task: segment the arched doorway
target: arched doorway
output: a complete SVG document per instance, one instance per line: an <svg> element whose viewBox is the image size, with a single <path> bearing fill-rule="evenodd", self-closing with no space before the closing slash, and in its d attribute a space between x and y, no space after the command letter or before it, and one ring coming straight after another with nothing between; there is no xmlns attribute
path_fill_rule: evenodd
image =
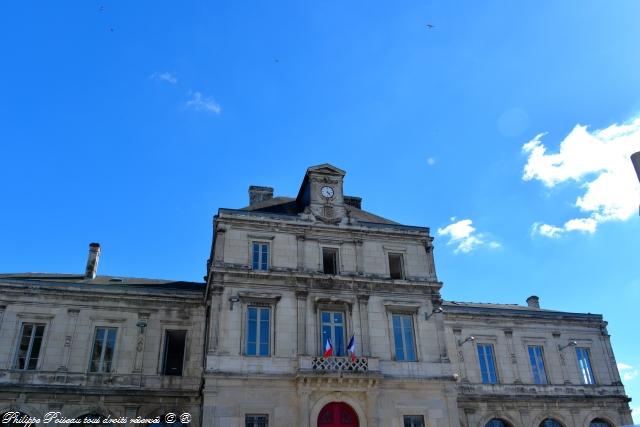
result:
<svg viewBox="0 0 640 427"><path fill-rule="evenodd" d="M331 402L324 406L318 415L317 426L320 427L359 427L359 423L357 414L348 404L341 402Z"/></svg>

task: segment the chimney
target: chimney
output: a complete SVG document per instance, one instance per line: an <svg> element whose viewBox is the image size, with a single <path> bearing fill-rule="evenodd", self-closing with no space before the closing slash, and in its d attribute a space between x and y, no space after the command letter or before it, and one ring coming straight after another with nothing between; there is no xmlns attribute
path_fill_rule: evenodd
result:
<svg viewBox="0 0 640 427"><path fill-rule="evenodd" d="M358 209L361 209L362 198L353 196L344 196L344 203L347 205L352 206Z"/></svg>
<svg viewBox="0 0 640 427"><path fill-rule="evenodd" d="M273 198L273 187L251 186L249 188L249 199L250 206L254 205Z"/></svg>
<svg viewBox="0 0 640 427"><path fill-rule="evenodd" d="M90 279L95 279L97 274L97 270L100 252L100 243L90 243L89 248L89 253L86 268L85 274L85 278Z"/></svg>
<svg viewBox="0 0 640 427"><path fill-rule="evenodd" d="M538 309L540 308L539 301L539 297L534 295L532 295L526 299L527 304L529 307Z"/></svg>

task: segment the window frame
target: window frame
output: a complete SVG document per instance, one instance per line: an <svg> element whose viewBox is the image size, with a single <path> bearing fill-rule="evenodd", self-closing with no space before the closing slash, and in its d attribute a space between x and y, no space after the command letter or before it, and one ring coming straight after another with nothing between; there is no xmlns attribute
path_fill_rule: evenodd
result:
<svg viewBox="0 0 640 427"><path fill-rule="evenodd" d="M393 280L405 280L406 278L405 264L404 260L405 256L404 252L387 251L387 256L389 273L389 277ZM400 277L393 277L392 273L391 262L391 257L399 257L400 269Z"/></svg>
<svg viewBox="0 0 640 427"><path fill-rule="evenodd" d="M347 311L341 307L335 307L328 306L318 308L318 315L319 335L320 343L318 355L322 356L324 352L326 342L323 329L325 324L322 318L322 313L330 313L331 321L327 324L331 326L332 334L332 342L334 351L332 357L346 357L348 353L346 349L349 329ZM343 333L342 340L343 354L339 355L337 353L337 341L335 341L335 327L337 324L333 320L333 314L341 314L343 319L342 323Z"/></svg>
<svg viewBox="0 0 640 427"><path fill-rule="evenodd" d="M340 246L334 246L322 245L320 253L320 262L322 269L322 273L326 275L339 275L341 270L340 265ZM326 273L324 266L324 258L325 250L330 251L335 255L333 260L334 268L334 273Z"/></svg>
<svg viewBox="0 0 640 427"><path fill-rule="evenodd" d="M93 328L94 332L89 354L88 369L88 373L95 374L111 374L115 373L114 367L116 359L116 349L119 347L118 344L119 335L117 326L111 326L97 325ZM110 369L107 371L104 370L104 357L106 350L106 346L103 345L102 348L97 371L91 371L94 351L98 333L98 329L103 329L106 331L111 330L115 330L115 337L113 341L113 346L112 355L110 363ZM105 337L105 341L108 337L108 332Z"/></svg>
<svg viewBox="0 0 640 427"><path fill-rule="evenodd" d="M598 383L594 373L593 368L591 353L591 347L580 347L576 346L574 354L575 354L580 384L585 385L597 385ZM578 350L582 350L585 355L586 353L586 359L588 363L588 372L591 382L587 381L589 380L585 378L585 373L581 367L580 358L578 354Z"/></svg>
<svg viewBox="0 0 640 427"><path fill-rule="evenodd" d="M42 319L34 320L28 319L30 320L20 320L19 325L14 358L12 366L12 369L22 371L37 371L41 366L43 358L45 340L48 329L48 322L42 321ZM25 357L25 365L22 369L18 367L20 352L20 348L24 332L24 325L32 325L32 329L27 350ZM29 369L29 361L30 361L33 348L33 343L35 339L35 334L37 326L42 326L43 328L42 335L40 341L40 346L38 350L38 356L36 359L36 365L33 369Z"/></svg>
<svg viewBox="0 0 640 427"><path fill-rule="evenodd" d="M272 262L271 256L272 252L272 248L271 241L262 239L251 239L249 246L249 263L251 270L256 271L263 271L267 272L271 270ZM254 268L254 249L255 245L259 245L258 256L258 268ZM263 258L263 246L266 246L267 250L266 259L266 268L262 268L265 260Z"/></svg>
<svg viewBox="0 0 640 427"><path fill-rule="evenodd" d="M275 293L260 293L245 291L239 291L237 294L241 304L240 325L241 329L240 333L239 354L244 357L271 357L275 356L276 352L275 332L277 315L277 305L282 296ZM246 354L248 338L248 307L266 307L270 308L269 328L269 356L255 356Z"/></svg>
<svg viewBox="0 0 640 427"><path fill-rule="evenodd" d="M413 415L404 415L402 416L403 426L407 427L407 418L413 418L413 420L409 419L410 424L409 427L425 427L425 416L421 414L417 414ZM414 420L417 420L420 424L416 425Z"/></svg>
<svg viewBox="0 0 640 427"><path fill-rule="evenodd" d="M417 345L417 335L415 317L415 313L410 312L392 311L390 318L390 337L392 345L391 346L393 354L392 360L399 362L409 362L413 363L419 361ZM403 358L399 360L396 345L396 332L394 324L394 317L397 316L400 320L401 339L403 346ZM413 360L408 359L407 356L408 351L407 340L405 334L406 325L404 323L403 319L408 319L411 323L412 342Z"/></svg>
<svg viewBox="0 0 640 427"><path fill-rule="evenodd" d="M243 308L244 326L243 355L249 357L272 357L273 326L273 309L272 305L268 303L248 302ZM260 325L261 323L260 314L263 309L269 310L268 317L268 340L267 344L268 348L267 354L260 354ZM256 354L248 354L249 340L249 329L250 325L249 320L249 313L251 309L256 309L257 313L256 322Z"/></svg>
<svg viewBox="0 0 640 427"><path fill-rule="evenodd" d="M185 363L187 359L187 355L189 344L189 329L182 329L176 328L168 327L162 329L162 334L163 338L162 345L162 356L159 375L164 376L184 376L186 367ZM183 354L182 357L182 364L181 371L180 375L170 374L166 374L166 358L168 351L168 345L167 340L169 332L174 332L176 331L181 331L185 333Z"/></svg>
<svg viewBox="0 0 640 427"><path fill-rule="evenodd" d="M532 374L533 383L537 385L546 385L550 384L547 370L546 365L544 347L542 344L528 344L527 347L527 352L529 361L531 376ZM540 371L540 363L541 365L541 372L543 376L543 381L539 382L536 378L536 370ZM531 350L534 349L534 357L536 357L536 362L541 362L536 364L536 366L534 366L531 359L532 355ZM540 349L539 360L537 359L537 355L535 353L535 349Z"/></svg>
<svg viewBox="0 0 640 427"><path fill-rule="evenodd" d="M491 342L484 342L477 342L475 347L475 351L478 363L479 371L480 375L480 379L483 384L500 384L500 377L497 366L495 351L495 344ZM487 346L491 348L491 365L493 368L493 375L495 378L495 382L491 382L491 374L487 368L489 382L485 380L483 376L482 362L480 354L480 346L487 347ZM485 356L483 360L487 361L486 353L483 349Z"/></svg>
<svg viewBox="0 0 640 427"><path fill-rule="evenodd" d="M269 414L265 413L245 413L244 418L245 419L244 423L245 427L249 424L246 423L250 420L247 420L248 417L265 417L266 419L266 423L263 427L268 427L269 425ZM252 421L252 424L248 427L258 427L257 421Z"/></svg>

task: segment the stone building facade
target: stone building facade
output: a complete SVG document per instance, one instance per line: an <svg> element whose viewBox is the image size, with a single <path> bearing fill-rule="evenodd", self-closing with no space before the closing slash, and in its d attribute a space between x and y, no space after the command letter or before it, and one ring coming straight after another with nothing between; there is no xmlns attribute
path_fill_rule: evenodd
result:
<svg viewBox="0 0 640 427"><path fill-rule="evenodd" d="M428 228L402 225L362 210L361 198L343 195L344 171L326 163L307 170L296 198L274 197L270 187L250 187L250 205L242 209L220 209L214 220L213 241L204 284L95 276L91 255L85 276L0 275L0 414L13 410L39 418L48 411L60 411L70 418L88 414L136 417L191 413L191 424L212 427L296 426L423 427L489 426L598 427L632 424L628 399L622 386L604 321L600 315L559 312L541 309L537 297L528 298L527 305L476 304L442 301L433 255L433 241ZM106 343L111 330L114 345L96 349L96 343ZM33 345L38 341L40 352L33 363ZM110 369L105 373L104 360L109 359Z"/></svg>

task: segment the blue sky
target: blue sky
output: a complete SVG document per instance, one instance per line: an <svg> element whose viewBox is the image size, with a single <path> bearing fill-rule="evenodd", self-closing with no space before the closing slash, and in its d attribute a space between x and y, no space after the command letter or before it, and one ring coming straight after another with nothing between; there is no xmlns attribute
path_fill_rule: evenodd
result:
<svg viewBox="0 0 640 427"><path fill-rule="evenodd" d="M347 171L345 192L363 197L363 208L404 223L430 226L435 237L437 265L445 299L522 304L531 293L540 296L542 308L605 314L612 339L629 394L640 401L640 353L635 312L640 302L640 265L638 253L640 187L625 156L640 149L639 2L563 1L359 2L355 1L289 2L117 2L1 2L0 37L3 46L0 73L0 194L0 271L83 272L88 242L102 243L101 274L202 280L210 246L212 217L218 207L244 207L249 184L275 186L276 195L295 195L307 166L329 162Z"/></svg>

